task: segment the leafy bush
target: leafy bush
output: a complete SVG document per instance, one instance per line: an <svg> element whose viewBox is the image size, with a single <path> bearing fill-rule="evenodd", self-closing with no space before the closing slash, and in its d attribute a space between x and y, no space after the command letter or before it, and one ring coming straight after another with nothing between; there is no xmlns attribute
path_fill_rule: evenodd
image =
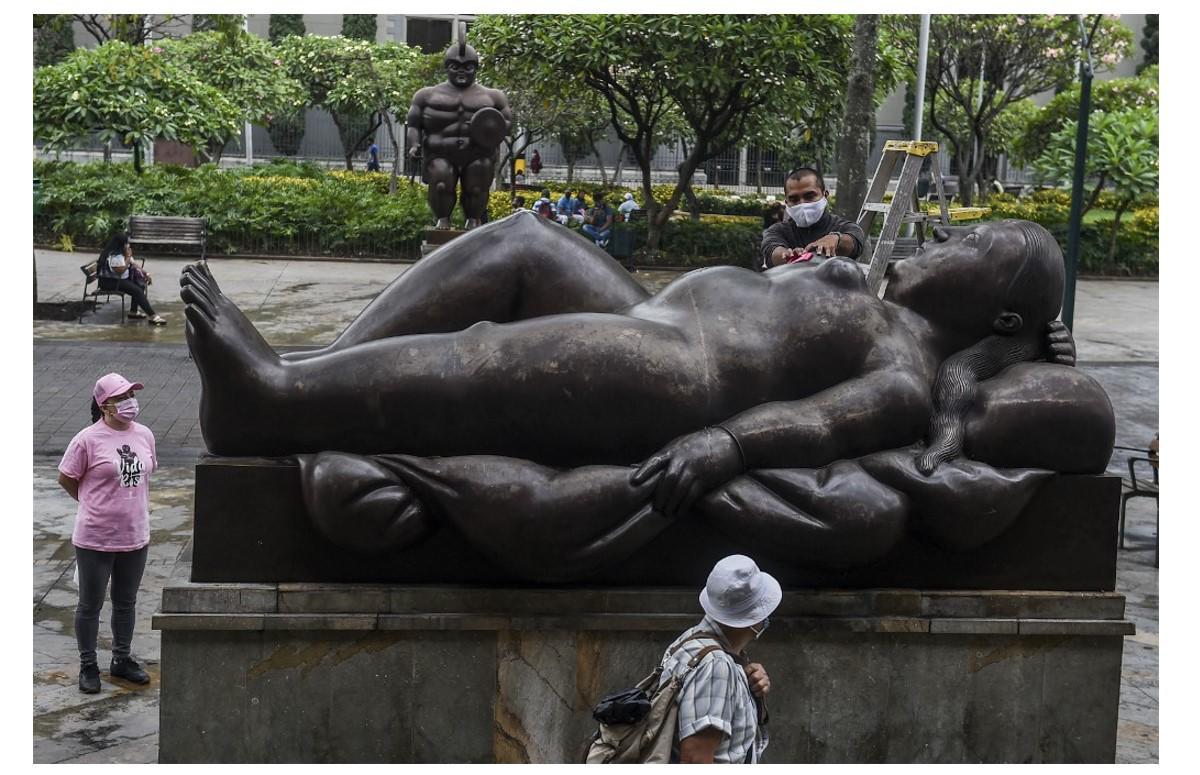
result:
<svg viewBox="0 0 1200 775"><path fill-rule="evenodd" d="M227 171L208 164L197 169L152 165L139 178L128 164L75 164L67 162L37 162L34 174L42 179L43 203L34 231L46 241L59 242L63 234L82 244L100 244L112 231L124 227L130 213L208 217L210 252L326 254L341 253L413 257L418 253L422 230L432 221L424 186L401 178L396 196L387 195L388 176L381 173L328 172L315 165L285 162Z"/></svg>

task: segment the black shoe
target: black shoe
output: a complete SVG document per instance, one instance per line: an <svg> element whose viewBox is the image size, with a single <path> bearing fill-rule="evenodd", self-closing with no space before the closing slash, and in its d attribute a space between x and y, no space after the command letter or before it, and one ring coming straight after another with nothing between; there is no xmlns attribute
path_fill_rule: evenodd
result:
<svg viewBox="0 0 1200 775"><path fill-rule="evenodd" d="M115 678L122 678L136 684L146 684L150 682L150 677L133 658L125 658L123 659L114 659L110 665L110 675Z"/></svg>
<svg viewBox="0 0 1200 775"><path fill-rule="evenodd" d="M82 692L92 694L99 693L101 689L100 672L97 664L93 663L81 664L79 676L79 687Z"/></svg>

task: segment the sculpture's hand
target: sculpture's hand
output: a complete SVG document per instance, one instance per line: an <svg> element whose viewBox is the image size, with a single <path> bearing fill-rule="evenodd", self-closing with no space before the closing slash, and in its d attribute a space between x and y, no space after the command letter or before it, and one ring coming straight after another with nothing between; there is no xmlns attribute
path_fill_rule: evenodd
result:
<svg viewBox="0 0 1200 775"><path fill-rule="evenodd" d="M1047 323L1046 350L1046 356L1048 362L1069 366L1076 366L1076 348L1072 333L1061 321L1056 320Z"/></svg>
<svg viewBox="0 0 1200 775"><path fill-rule="evenodd" d="M748 663L744 668L752 694L763 698L770 690L770 679L763 665L759 663Z"/></svg>
<svg viewBox="0 0 1200 775"><path fill-rule="evenodd" d="M655 490L654 509L659 513L672 518L688 511L698 498L741 473L742 466L740 450L730 434L720 429L709 428L675 439L641 465L631 477L631 483L636 487L654 475L662 473Z"/></svg>

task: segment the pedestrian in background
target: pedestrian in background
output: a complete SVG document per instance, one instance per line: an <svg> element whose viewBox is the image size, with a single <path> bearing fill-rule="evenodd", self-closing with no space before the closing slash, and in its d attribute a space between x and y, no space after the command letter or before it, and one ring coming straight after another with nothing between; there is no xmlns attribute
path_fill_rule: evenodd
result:
<svg viewBox="0 0 1200 775"><path fill-rule="evenodd" d="M143 388L141 383L130 382L118 373L108 373L95 382L91 407L93 423L74 436L59 465L58 483L79 504L72 539L76 555L79 596L74 625L80 656L79 690L89 694L101 691L96 649L101 608L111 579L112 621L112 658L109 675L139 684L147 684L151 678L131 655L137 594L146 564L149 540L149 477L157 468L154 433L135 420L140 409L134 392Z"/></svg>

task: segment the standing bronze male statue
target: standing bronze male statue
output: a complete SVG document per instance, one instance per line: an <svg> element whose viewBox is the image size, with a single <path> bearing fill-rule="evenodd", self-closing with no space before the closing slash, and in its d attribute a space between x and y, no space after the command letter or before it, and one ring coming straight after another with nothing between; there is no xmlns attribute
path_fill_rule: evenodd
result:
<svg viewBox="0 0 1200 775"><path fill-rule="evenodd" d="M462 205L468 230L480 225L486 211L488 191L492 179L495 152L511 125L512 117L505 94L501 91L485 87L475 82L480 59L475 50L461 39L446 51L444 62L448 81L417 91L407 117L407 141L409 156L424 154L423 180L428 184L428 202L436 218L436 229L450 229L450 217L456 202L456 185L462 185Z"/></svg>

